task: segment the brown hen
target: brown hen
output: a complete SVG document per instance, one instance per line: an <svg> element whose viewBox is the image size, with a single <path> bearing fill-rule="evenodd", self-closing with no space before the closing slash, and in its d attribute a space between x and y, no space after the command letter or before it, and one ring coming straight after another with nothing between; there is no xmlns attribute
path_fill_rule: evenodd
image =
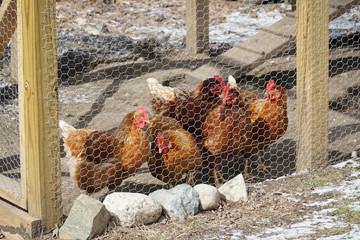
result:
<svg viewBox="0 0 360 240"><path fill-rule="evenodd" d="M148 138L148 134L143 130L146 126L149 118L144 108L141 107L140 110L127 114L117 129L113 132L90 129L75 129L64 121L60 121L60 126L64 140L64 148L68 158L68 163L70 170L70 175L75 181L80 189L86 190L89 193L96 192L108 186L109 190L113 190L117 186L126 178L137 171L143 163L147 161L150 149L150 144Z"/></svg>
<svg viewBox="0 0 360 240"><path fill-rule="evenodd" d="M247 142L251 135L251 119L246 115L245 108L245 104L239 96L239 92L234 89L229 89L230 85L228 83L224 91L223 102L213 109L208 115L203 125L203 134L204 138L203 143L204 148L209 152L208 157L204 152L204 163L207 163L212 170L213 168L213 174L215 179L215 183L218 187L219 183L218 177L225 181L220 172L220 168L222 161L233 158L240 155L244 150Z"/></svg>
<svg viewBox="0 0 360 240"><path fill-rule="evenodd" d="M148 164L151 174L155 177L171 186L173 182L182 179L183 175L187 175L187 183L192 184L194 183L193 175L201 166L202 161L201 156L201 152L198 147L194 136L187 132L178 121L173 118L160 116L157 116L149 122L149 131L153 139L152 146L152 155L148 160Z"/></svg>
<svg viewBox="0 0 360 240"><path fill-rule="evenodd" d="M266 93L267 97L264 99L258 97L254 94L245 90L239 88L236 83L234 78L229 77L229 82L232 88L240 92L240 97L246 101L246 107L247 115L250 117L252 125L251 136L248 140L245 148L244 155L248 159L252 154L257 154L284 135L288 127L287 106L287 95L285 89L279 85L275 84L274 80L270 80L266 87ZM263 164L260 157L258 155L258 170L264 169L262 170L268 171ZM245 167L245 176L252 179L252 175L248 175L247 162L246 160Z"/></svg>
<svg viewBox="0 0 360 240"><path fill-rule="evenodd" d="M215 75L214 78L209 78L205 80L193 91L162 86L156 79L152 78L148 79L148 84L152 94L153 98L151 102L155 114L167 117L172 117L179 121L183 125L184 129L195 135L197 137L201 136L202 132L202 125L205 120L207 115L214 107L218 105L221 100L220 96L222 93L225 85L222 79Z"/></svg>

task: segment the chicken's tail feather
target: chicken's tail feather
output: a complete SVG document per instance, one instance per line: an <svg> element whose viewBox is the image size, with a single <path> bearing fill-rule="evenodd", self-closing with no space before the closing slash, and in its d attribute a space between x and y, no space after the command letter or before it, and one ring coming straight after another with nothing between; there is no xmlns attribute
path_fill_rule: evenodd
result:
<svg viewBox="0 0 360 240"><path fill-rule="evenodd" d="M154 78L148 78L147 81L149 87L152 95L158 97L159 97L167 101L174 101L176 100L174 88L164 86L158 82L158 80Z"/></svg>
<svg viewBox="0 0 360 240"><path fill-rule="evenodd" d="M230 74L228 78L228 82L229 82L231 87L233 87L237 86L235 78L231 75Z"/></svg>
<svg viewBox="0 0 360 240"><path fill-rule="evenodd" d="M77 130L74 127L62 120L59 121L59 127L60 125L62 135L64 138L68 138L71 134L70 133L75 130Z"/></svg>

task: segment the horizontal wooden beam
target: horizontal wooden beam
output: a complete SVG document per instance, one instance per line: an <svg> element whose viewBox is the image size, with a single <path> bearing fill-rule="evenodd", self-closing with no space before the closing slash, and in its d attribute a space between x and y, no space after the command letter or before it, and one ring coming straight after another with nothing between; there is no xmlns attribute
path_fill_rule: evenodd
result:
<svg viewBox="0 0 360 240"><path fill-rule="evenodd" d="M15 31L17 23L17 5L16 0L4 0L1 5L0 8L0 58L2 57L4 52L8 45L12 36Z"/></svg>
<svg viewBox="0 0 360 240"><path fill-rule="evenodd" d="M26 233L32 238L34 238L40 235L41 231L41 223L40 219L34 217L29 214L23 210L16 207L3 201L0 201L0 226L5 227L12 227Z"/></svg>

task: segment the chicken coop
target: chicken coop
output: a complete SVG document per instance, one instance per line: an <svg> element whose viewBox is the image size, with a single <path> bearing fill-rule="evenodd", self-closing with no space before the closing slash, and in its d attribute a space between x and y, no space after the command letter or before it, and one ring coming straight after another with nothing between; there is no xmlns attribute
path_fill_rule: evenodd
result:
<svg viewBox="0 0 360 240"><path fill-rule="evenodd" d="M359 154L360 146L360 59L360 9L358 0L251 1L199 0L173 1L162 0L144 1L2 0L0 10L0 226L19 228L33 237L46 233L57 226L61 226L75 199L82 193L101 200L107 193L116 191L148 194L158 189L171 187L179 183L220 185L240 174L251 184L338 162Z"/></svg>

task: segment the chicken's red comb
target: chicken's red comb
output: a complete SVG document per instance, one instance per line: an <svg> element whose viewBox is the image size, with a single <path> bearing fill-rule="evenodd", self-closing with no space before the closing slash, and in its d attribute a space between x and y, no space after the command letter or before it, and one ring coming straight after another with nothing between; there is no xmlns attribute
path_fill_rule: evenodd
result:
<svg viewBox="0 0 360 240"><path fill-rule="evenodd" d="M142 113L144 118L146 119L150 118L148 116L148 114L145 109L145 108L141 106L140 109L140 110Z"/></svg>
<svg viewBox="0 0 360 240"><path fill-rule="evenodd" d="M273 87L275 84L274 80L270 80L266 87L266 91L271 91Z"/></svg>
<svg viewBox="0 0 360 240"><path fill-rule="evenodd" d="M225 84L223 80L220 76L216 75L214 75L214 77L221 85L223 88L225 85Z"/></svg>

